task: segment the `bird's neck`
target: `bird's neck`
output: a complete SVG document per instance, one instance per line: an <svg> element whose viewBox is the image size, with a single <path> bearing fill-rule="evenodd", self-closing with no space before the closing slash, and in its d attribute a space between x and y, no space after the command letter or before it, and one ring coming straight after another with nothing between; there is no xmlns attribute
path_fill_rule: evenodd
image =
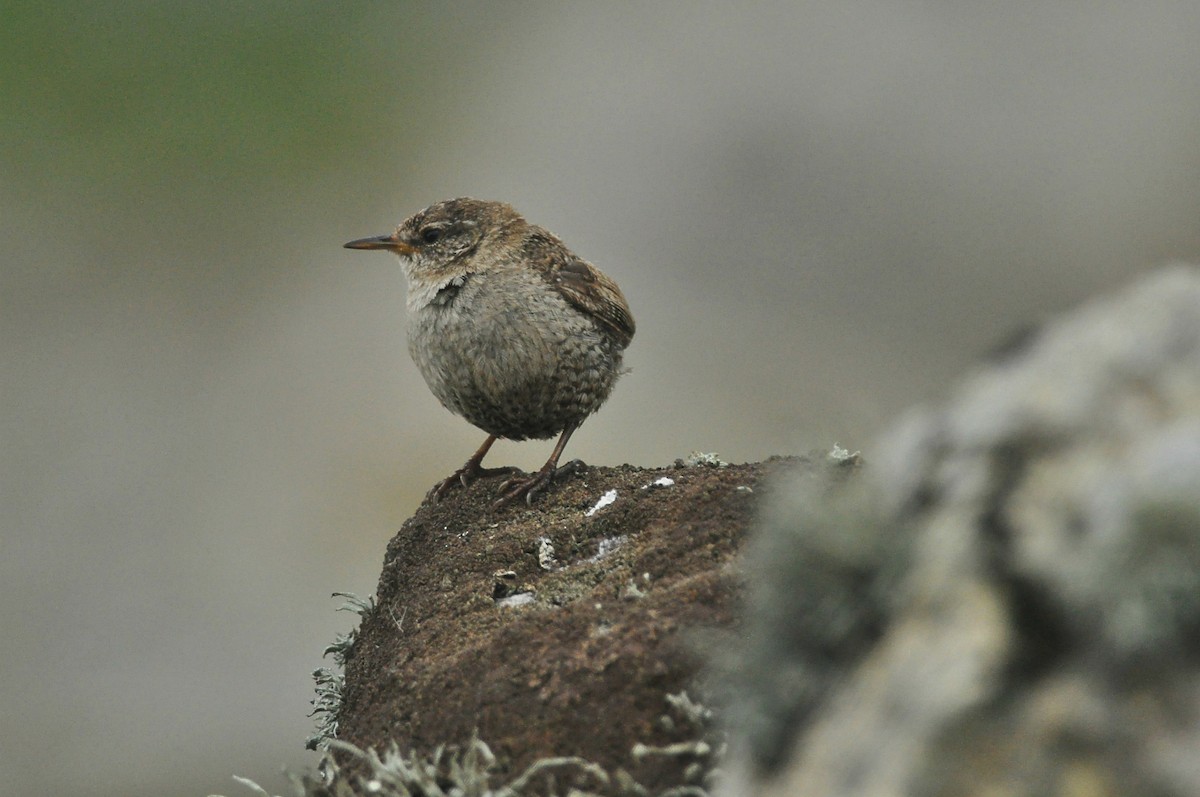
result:
<svg viewBox="0 0 1200 797"><path fill-rule="evenodd" d="M428 307L446 303L442 301L449 291L453 293L464 284L465 280L470 276L469 272L458 270L454 272L435 275L409 276L407 306L410 313L416 312Z"/></svg>

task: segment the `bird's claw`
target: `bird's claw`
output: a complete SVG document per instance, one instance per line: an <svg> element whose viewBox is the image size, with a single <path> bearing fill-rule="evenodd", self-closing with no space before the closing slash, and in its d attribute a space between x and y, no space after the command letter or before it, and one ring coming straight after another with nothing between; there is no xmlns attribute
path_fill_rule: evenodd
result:
<svg viewBox="0 0 1200 797"><path fill-rule="evenodd" d="M513 476L501 485L501 496L492 503L493 509L499 509L523 497L527 505L531 505L534 496L543 491L553 478L553 471L544 468L527 477L523 474Z"/></svg>
<svg viewBox="0 0 1200 797"><path fill-rule="evenodd" d="M492 468L484 468L475 463L468 463L449 476L437 483L426 495L426 500L437 504L447 493L460 486L466 489L476 479L504 475L510 475L520 470L511 466Z"/></svg>
<svg viewBox="0 0 1200 797"><path fill-rule="evenodd" d="M491 505L496 509L501 508L524 497L526 505L531 506L534 498L545 490L555 480L562 475L574 474L585 468L586 464L582 460L576 459L561 466L548 465L530 476L514 475L501 485L501 496Z"/></svg>

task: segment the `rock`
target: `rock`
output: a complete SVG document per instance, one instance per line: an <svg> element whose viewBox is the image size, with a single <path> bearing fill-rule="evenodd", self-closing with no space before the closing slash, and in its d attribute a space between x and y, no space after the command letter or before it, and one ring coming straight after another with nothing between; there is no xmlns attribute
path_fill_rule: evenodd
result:
<svg viewBox="0 0 1200 797"><path fill-rule="evenodd" d="M758 485L768 473L802 462L782 459L751 465L680 464L667 468L588 468L562 479L533 504L492 510L501 479L484 480L419 509L389 544L374 603L363 607L363 620L351 644L341 645L346 677L336 724L338 740L382 752L392 747L421 760L447 744L469 752L500 783L508 783L525 768L553 757L572 756L608 772L610 793L637 792L634 782L653 791L700 781L710 768L694 765L713 756L713 745L697 737L697 722L669 717L668 697L686 706L679 694L691 685L702 661L686 635L693 629L730 626L740 585L734 562L758 505ZM341 788L365 771L362 761L341 753ZM594 769L576 767L580 787L599 788ZM561 768L555 771L559 788L573 782Z"/></svg>
<svg viewBox="0 0 1200 797"><path fill-rule="evenodd" d="M746 564L751 586L743 650L718 662L732 684L733 760L723 794L793 795L1126 794L1196 795L1200 787L1200 271L1177 265L1047 324L967 377L942 406L915 410L867 455L865 478L830 488L799 477L770 512Z"/></svg>

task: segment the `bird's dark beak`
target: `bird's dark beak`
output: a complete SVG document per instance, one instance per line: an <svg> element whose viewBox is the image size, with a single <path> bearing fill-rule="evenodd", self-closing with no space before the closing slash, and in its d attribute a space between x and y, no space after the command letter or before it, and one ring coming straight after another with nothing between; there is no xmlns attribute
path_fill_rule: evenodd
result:
<svg viewBox="0 0 1200 797"><path fill-rule="evenodd" d="M354 240L344 244L344 248L367 250L375 250L379 249L392 251L400 255L408 256L415 252L414 247L397 239L394 234L392 235L370 237Z"/></svg>

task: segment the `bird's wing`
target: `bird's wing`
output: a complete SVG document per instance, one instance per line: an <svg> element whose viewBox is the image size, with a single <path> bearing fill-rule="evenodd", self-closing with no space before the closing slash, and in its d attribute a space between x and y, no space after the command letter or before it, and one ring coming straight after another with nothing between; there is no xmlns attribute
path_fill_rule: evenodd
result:
<svg viewBox="0 0 1200 797"><path fill-rule="evenodd" d="M573 306L590 317L606 331L610 333L622 348L627 347L635 334L635 323L625 298L616 283L588 262L577 257L560 241L548 232L537 230L526 239L524 248L527 258L557 291Z"/></svg>

